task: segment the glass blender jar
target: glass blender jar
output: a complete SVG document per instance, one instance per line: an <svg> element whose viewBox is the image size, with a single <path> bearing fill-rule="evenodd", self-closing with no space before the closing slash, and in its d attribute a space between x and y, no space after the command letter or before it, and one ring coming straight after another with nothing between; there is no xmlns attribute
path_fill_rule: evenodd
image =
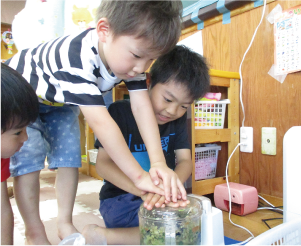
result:
<svg viewBox="0 0 301 246"><path fill-rule="evenodd" d="M190 202L186 207L179 207L175 208L167 206L163 208L153 208L152 210L148 210L141 205L138 213L139 217L140 241L140 245L201 245L201 217L203 210L201 201L195 198L187 197Z"/></svg>

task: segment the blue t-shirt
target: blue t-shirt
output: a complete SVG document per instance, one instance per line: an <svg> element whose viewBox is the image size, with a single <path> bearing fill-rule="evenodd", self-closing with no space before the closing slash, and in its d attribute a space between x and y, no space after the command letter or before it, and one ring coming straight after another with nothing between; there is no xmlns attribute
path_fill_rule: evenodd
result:
<svg viewBox="0 0 301 246"><path fill-rule="evenodd" d="M128 146L134 157L145 171L149 171L150 167L150 162L146 148L138 129L137 125L131 110L130 102L127 100L121 100L123 101L118 101L110 105L109 112L112 117L120 128ZM184 114L182 117L174 121L159 126L162 147L168 168L175 169L175 155L174 151L178 149L189 149L190 145L188 140L187 121L187 114ZM127 192L106 181L101 190L100 195L100 200L111 198L122 194L126 194ZM103 147L97 139L95 146L96 148Z"/></svg>

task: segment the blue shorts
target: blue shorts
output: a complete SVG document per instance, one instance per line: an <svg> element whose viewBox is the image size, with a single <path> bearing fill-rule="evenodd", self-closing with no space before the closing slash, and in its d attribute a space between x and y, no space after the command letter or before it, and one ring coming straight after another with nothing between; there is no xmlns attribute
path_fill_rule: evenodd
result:
<svg viewBox="0 0 301 246"><path fill-rule="evenodd" d="M128 194L120 195L116 197L103 200L100 201L100 206L99 210L104 220L105 224L107 228L116 228L139 227L139 222L138 213L140 206L143 202L141 198L129 193Z"/></svg>
<svg viewBox="0 0 301 246"><path fill-rule="evenodd" d="M45 165L44 166L46 155L50 170L60 167L81 167L81 158L80 133L78 117L80 110L78 106L66 106L58 107L45 105L40 103L39 115L36 121L27 127L28 140L24 144L20 150L15 155L11 157L10 168L11 176L14 177L26 174L44 169Z"/></svg>

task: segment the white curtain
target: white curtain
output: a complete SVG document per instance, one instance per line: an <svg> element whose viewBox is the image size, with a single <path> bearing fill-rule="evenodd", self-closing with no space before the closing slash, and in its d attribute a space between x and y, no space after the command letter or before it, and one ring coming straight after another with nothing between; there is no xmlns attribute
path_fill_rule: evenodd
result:
<svg viewBox="0 0 301 246"><path fill-rule="evenodd" d="M91 27L95 27L95 12L101 1L101 0L44 0L27 0L24 9L19 12L15 17L12 23L12 31L14 40L18 50L37 46L39 44L73 32L78 32Z"/></svg>

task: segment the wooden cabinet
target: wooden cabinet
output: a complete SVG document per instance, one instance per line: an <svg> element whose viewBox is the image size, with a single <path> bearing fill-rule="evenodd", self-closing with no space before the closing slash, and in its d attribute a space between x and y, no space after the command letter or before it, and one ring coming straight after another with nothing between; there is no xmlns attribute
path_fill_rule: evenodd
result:
<svg viewBox="0 0 301 246"><path fill-rule="evenodd" d="M121 82L123 83L118 84L117 86L113 88L112 96L113 100L113 102L120 100L126 99L129 98L129 93L125 84L125 83Z"/></svg>
<svg viewBox="0 0 301 246"><path fill-rule="evenodd" d="M79 117L81 136L81 150L82 156L87 156L84 158L82 158L82 166L83 167L79 168L79 172L90 176L100 180L104 179L97 174L95 164L91 163L90 160L90 155L88 151L89 150L94 149L95 137L93 131L84 119L84 117L81 112Z"/></svg>
<svg viewBox="0 0 301 246"><path fill-rule="evenodd" d="M230 104L228 104L226 114L228 127L223 129L195 129L194 114L194 103L191 107L191 121L192 159L193 163L192 184L192 193L201 195L213 193L214 191L215 185L221 184L226 182L225 176L221 176L210 179L195 181L195 145L197 144L218 142L227 143L227 156L230 156L232 152L239 142L239 73L215 70L211 69L210 71L211 83L211 89L216 88L220 88L223 92L223 97L230 99ZM229 163L228 176L229 174L229 181L239 183L239 149L237 149L232 156ZM225 162L223 168L227 167ZM227 162L227 158L222 161Z"/></svg>

